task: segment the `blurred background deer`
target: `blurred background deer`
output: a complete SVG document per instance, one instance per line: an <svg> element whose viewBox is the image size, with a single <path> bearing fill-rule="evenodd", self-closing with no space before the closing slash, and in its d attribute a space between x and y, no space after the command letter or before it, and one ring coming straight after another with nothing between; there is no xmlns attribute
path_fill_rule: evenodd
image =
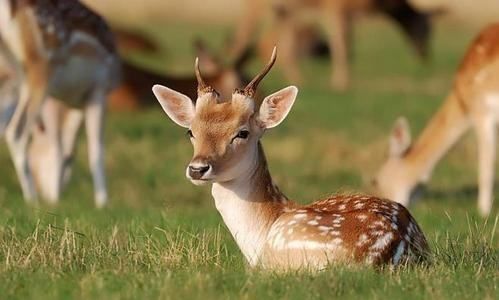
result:
<svg viewBox="0 0 499 300"><path fill-rule="evenodd" d="M37 197L37 185L42 197L54 203L59 199L64 179L68 174L68 162L74 147L76 134L84 119L88 138L89 160L95 188L95 201L97 206L104 206L107 201L107 192L104 167L103 125L107 94L119 81L119 59L115 50L114 39L106 23L99 16L76 0L66 1L56 1L0 0L0 36L3 41L2 51L5 59L9 61L7 68L12 72L7 78L3 88L8 96L1 101L5 103L0 122L4 128L6 139L25 199L29 202L34 202Z"/></svg>
<svg viewBox="0 0 499 300"><path fill-rule="evenodd" d="M280 47L282 60L280 64L289 82L300 82L302 78L298 69L298 59L300 45L314 43L318 36L313 33L316 26L322 25L332 57L332 71L331 84L335 89L344 90L349 86L349 66L354 16L364 12L373 12L380 13L394 22L406 36L417 54L423 59L427 58L429 51L429 42L431 30L430 15L417 9L406 0L249 0L246 3L246 13L241 19L235 33L234 40L231 52L236 55L251 44L259 25L268 14L270 23L260 35L259 42L260 50L265 57L271 51L272 45L276 44Z"/></svg>
<svg viewBox="0 0 499 300"><path fill-rule="evenodd" d="M151 93L151 86L158 82L164 82L185 94L194 97L197 92L195 87L196 79L194 75L170 75L163 73L150 70L130 61L123 59L123 80L119 87L114 90L110 95L109 100L109 105L112 111L131 111L146 108L157 104ZM196 55L200 60L200 66L206 76L206 80L219 91L223 95L230 95L234 89L240 86L248 81L243 71L252 51L248 49L242 53L230 63L225 63L211 51L201 40L196 40L194 46ZM120 30L118 42L119 47L121 51L147 52L156 50L155 43L139 35L130 33Z"/></svg>
<svg viewBox="0 0 499 300"><path fill-rule="evenodd" d="M404 118L399 118L394 126L390 139L390 155L377 174L372 183L382 196L391 199L408 206L416 185L428 182L436 165L469 128L473 127L477 137L478 155L478 209L481 215L485 217L491 213L493 202L493 194L496 154L496 146L497 124L499 117L499 36L499 22L484 29L473 42L466 53L456 74L454 84L447 98L440 108L430 120L421 134L413 144L408 121Z"/></svg>

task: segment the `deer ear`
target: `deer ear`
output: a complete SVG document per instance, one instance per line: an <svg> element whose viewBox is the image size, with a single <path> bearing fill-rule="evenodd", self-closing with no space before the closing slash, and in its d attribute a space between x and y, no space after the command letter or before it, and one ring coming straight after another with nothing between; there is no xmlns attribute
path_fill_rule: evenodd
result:
<svg viewBox="0 0 499 300"><path fill-rule="evenodd" d="M261 121L265 128L269 129L275 127L281 123L285 119L294 103L298 93L298 89L294 86L290 86L279 91L265 98L263 101L259 111L259 120Z"/></svg>
<svg viewBox="0 0 499 300"><path fill-rule="evenodd" d="M412 142L411 138L411 134L409 124L405 117L399 117L396 121L391 134L389 143L390 153L391 157L402 157L407 151L410 147Z"/></svg>
<svg viewBox="0 0 499 300"><path fill-rule="evenodd" d="M191 99L187 96L181 93L175 91L166 87L159 85L155 85L152 90L157 99L161 105L166 114L177 124L182 127L189 128L193 118L195 114L195 108L194 104Z"/></svg>

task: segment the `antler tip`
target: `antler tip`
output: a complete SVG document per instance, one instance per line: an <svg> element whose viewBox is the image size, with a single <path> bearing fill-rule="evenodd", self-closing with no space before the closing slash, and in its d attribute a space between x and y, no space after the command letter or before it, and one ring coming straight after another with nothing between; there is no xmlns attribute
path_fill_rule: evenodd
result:
<svg viewBox="0 0 499 300"><path fill-rule="evenodd" d="M272 57L275 57L277 54L277 45L274 45L272 55Z"/></svg>

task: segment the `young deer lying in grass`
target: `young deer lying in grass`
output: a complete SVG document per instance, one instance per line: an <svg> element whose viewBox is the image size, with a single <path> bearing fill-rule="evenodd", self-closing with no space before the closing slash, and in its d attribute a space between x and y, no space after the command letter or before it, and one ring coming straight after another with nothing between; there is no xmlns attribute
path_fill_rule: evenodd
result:
<svg viewBox="0 0 499 300"><path fill-rule="evenodd" d="M264 70L243 89L236 90L230 99L224 101L213 88L205 84L196 62L196 72L198 80L198 96L196 101L178 92L159 85L153 86L153 91L167 115L177 124L187 129L194 148L194 155L186 171L188 178L195 184L211 183L216 206L237 243L251 266L260 265L268 268L287 269L305 268L320 269L333 262L361 262L375 265L389 263L396 265L410 258L422 256L428 249L426 240L415 220L401 204L369 196L357 195L338 195L304 206L291 202L272 181L260 139L265 131L279 125L290 111L298 92L296 87L290 86L265 98L259 108L253 98L260 82L270 70L276 59L275 48L271 60Z"/></svg>
<svg viewBox="0 0 499 300"><path fill-rule="evenodd" d="M400 118L397 122L390 138L390 156L378 173L373 183L383 197L387 197L405 205L409 204L411 193L418 184L428 181L435 166L440 160L470 127L474 128L477 136L478 152L479 187L478 204L479 212L484 216L488 216L492 209L495 166L496 130L499 115L499 22L485 29L472 44L458 69L454 85L447 99L428 124L414 144L412 145L408 123L405 118Z"/></svg>
<svg viewBox="0 0 499 300"><path fill-rule="evenodd" d="M267 11L271 10L271 22L259 43L265 56L269 54L273 45L277 43L283 51L281 65L287 78L292 81L298 81L301 77L298 66L297 57L298 48L302 41L298 39L298 34L304 23L321 24L327 36L332 55L331 65L333 70L331 81L333 87L341 90L347 88L349 84L349 46L353 25L352 19L354 15L360 12L379 12L391 19L403 32L408 38L418 54L422 57L426 57L428 53L428 42L430 34L430 24L429 15L419 11L407 0L247 0L245 4L245 12L237 28L231 52L236 54L243 50L251 40L260 22L265 16Z"/></svg>
<svg viewBox="0 0 499 300"><path fill-rule="evenodd" d="M11 106L16 107L13 115L0 113L0 116L9 120L0 120L0 124L6 124L5 134L8 145L21 185L24 197L28 201L34 201L37 195L32 173L33 167L40 172L37 180L41 182L41 192L43 197L54 202L58 200L63 180L69 170L65 163L74 145L77 130L84 117L88 137L89 159L95 187L95 199L97 207L106 204L107 195L104 170L103 124L106 95L116 84L119 77L119 59L116 53L112 34L106 24L100 17L76 0L0 0L0 37L17 73L18 83L16 100ZM33 130L39 131L33 141L34 148L28 160L28 149ZM40 138L44 140L40 147L36 146Z"/></svg>

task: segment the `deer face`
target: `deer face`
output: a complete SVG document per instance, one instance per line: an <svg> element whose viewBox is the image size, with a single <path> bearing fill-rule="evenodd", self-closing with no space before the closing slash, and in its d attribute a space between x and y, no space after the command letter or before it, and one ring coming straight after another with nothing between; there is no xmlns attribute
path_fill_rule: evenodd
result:
<svg viewBox="0 0 499 300"><path fill-rule="evenodd" d="M153 91L168 116L177 124L188 129L187 133L192 143L194 150L194 155L187 168L186 175L194 184L200 184L218 182L227 182L243 176L256 167L258 160L258 142L265 130L276 126L284 120L293 104L298 92L297 87L289 87L281 90L265 98L261 106L257 107L254 99L254 95L258 84L269 71L275 61L275 49L272 58L266 69L261 73L243 90L236 90L230 99L225 101L221 100L218 93L210 87L205 85L198 71L198 97L195 103L185 95L159 85L153 86Z"/></svg>

